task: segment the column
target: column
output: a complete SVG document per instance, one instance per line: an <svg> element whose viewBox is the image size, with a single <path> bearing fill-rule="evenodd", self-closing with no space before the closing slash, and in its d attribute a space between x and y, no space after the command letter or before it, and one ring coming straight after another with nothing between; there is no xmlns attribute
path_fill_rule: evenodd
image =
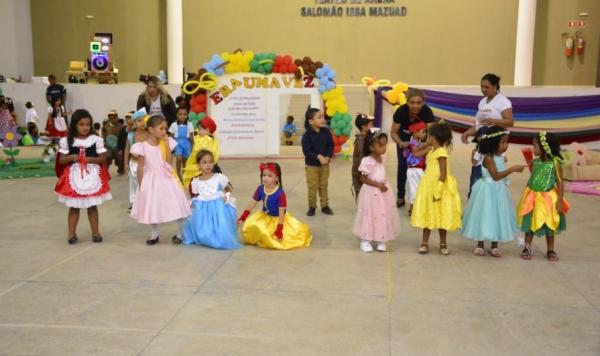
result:
<svg viewBox="0 0 600 356"><path fill-rule="evenodd" d="M514 81L514 86L531 86L532 82L532 74L535 24L536 8L537 0L519 0L518 9L518 14L515 58Z"/></svg>
<svg viewBox="0 0 600 356"><path fill-rule="evenodd" d="M183 84L183 28L182 5L182 0L166 0L167 10L167 55L168 69L167 74L169 84Z"/></svg>

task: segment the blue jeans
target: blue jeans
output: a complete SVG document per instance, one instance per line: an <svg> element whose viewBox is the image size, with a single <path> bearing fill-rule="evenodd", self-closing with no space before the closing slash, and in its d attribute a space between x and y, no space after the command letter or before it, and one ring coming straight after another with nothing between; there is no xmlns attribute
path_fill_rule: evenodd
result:
<svg viewBox="0 0 600 356"><path fill-rule="evenodd" d="M400 149L398 145L396 145L397 155L398 159L397 182L397 199L404 199L406 191L405 189L407 177L407 171L408 167L407 164L406 159L403 154L404 149Z"/></svg>
<svg viewBox="0 0 600 356"><path fill-rule="evenodd" d="M472 166L472 168L470 178L470 185L468 194L468 198L470 198L472 187L482 176L482 170L481 165L477 165L479 166Z"/></svg>

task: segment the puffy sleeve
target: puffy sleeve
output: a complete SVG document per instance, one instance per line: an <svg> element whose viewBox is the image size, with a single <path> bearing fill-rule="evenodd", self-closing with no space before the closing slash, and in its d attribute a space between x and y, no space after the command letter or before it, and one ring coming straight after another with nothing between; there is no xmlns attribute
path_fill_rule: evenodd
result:
<svg viewBox="0 0 600 356"><path fill-rule="evenodd" d="M197 196L198 194L197 183L198 179L197 178L193 178L195 179L192 179L189 185L189 191L190 195L192 198Z"/></svg>
<svg viewBox="0 0 600 356"><path fill-rule="evenodd" d="M367 175L371 173L375 167L376 163L377 163L371 156L367 156L362 159L358 169L362 174Z"/></svg>
<svg viewBox="0 0 600 356"><path fill-rule="evenodd" d="M170 126L168 132L169 130L169 133L176 137L177 137L178 127L176 122L173 122Z"/></svg>
<svg viewBox="0 0 600 356"><path fill-rule="evenodd" d="M97 136L93 136L96 138L96 143L95 141L96 146L96 150L97 154L101 154L107 152L107 151L104 145L104 140L101 138Z"/></svg>
<svg viewBox="0 0 600 356"><path fill-rule="evenodd" d="M130 149L130 153L136 155L144 157L144 151L143 142L139 142L132 145Z"/></svg>
<svg viewBox="0 0 600 356"><path fill-rule="evenodd" d="M442 158L447 158L449 155L447 149L444 147L440 147L432 153L432 158L437 159L444 157Z"/></svg>
<svg viewBox="0 0 600 356"><path fill-rule="evenodd" d="M194 127L192 123L188 121L187 126L187 132L188 136L194 132Z"/></svg>
<svg viewBox="0 0 600 356"><path fill-rule="evenodd" d="M222 189L225 189L229 183L229 181L227 177L225 175L221 174L216 174L216 176L218 183Z"/></svg>
<svg viewBox="0 0 600 356"><path fill-rule="evenodd" d="M59 147L58 152L62 154L67 155L69 154L69 150L67 137L62 137L59 142Z"/></svg>
<svg viewBox="0 0 600 356"><path fill-rule="evenodd" d="M257 201L261 201L263 199L264 193L263 195L263 190L260 188L263 186L258 186L253 196L253 200Z"/></svg>
<svg viewBox="0 0 600 356"><path fill-rule="evenodd" d="M52 114L54 110L53 109L51 106L49 108L48 106L47 112L48 114Z"/></svg>
<svg viewBox="0 0 600 356"><path fill-rule="evenodd" d="M177 141L171 137L168 137L167 139L170 151L173 151L177 145Z"/></svg>
<svg viewBox="0 0 600 356"><path fill-rule="evenodd" d="M279 197L279 207L282 208L286 208L287 206L287 200L286 195L284 191L283 190Z"/></svg>

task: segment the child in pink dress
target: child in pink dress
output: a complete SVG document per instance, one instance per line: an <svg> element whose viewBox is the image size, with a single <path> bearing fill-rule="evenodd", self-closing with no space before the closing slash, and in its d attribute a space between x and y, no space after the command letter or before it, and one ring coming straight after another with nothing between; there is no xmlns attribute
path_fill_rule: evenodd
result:
<svg viewBox="0 0 600 356"><path fill-rule="evenodd" d="M358 208L354 223L353 233L361 239L360 247L363 252L373 252L372 242L377 242L377 250L383 252L387 251L386 242L394 239L399 230L399 218L395 206L394 195L386 181L384 162L388 140L387 135L376 128L371 128L365 139L364 156L358 169L361 173L362 186L358 196Z"/></svg>
<svg viewBox="0 0 600 356"><path fill-rule="evenodd" d="M163 116L153 115L148 121L146 125L150 135L146 141L136 143L131 147L130 152L138 157L138 167L137 176L139 189L135 196L131 213L131 217L135 219L140 223L151 225L152 230L150 239L145 242L149 245L153 245L159 241L158 224L174 221L178 223L178 234L172 237L172 241L177 244L182 242L184 219L191 214L191 209L180 182L173 172L171 164L172 158L171 152L176 145L176 141L167 136L167 121ZM169 149L162 147L167 139Z"/></svg>

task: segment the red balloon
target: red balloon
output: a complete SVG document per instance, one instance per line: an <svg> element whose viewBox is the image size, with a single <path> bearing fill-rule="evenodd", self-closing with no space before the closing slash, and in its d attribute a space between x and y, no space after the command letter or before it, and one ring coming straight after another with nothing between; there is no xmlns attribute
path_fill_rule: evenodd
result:
<svg viewBox="0 0 600 356"><path fill-rule="evenodd" d="M335 145L334 148L334 153L336 153L336 154L340 152L341 150L341 146L339 145Z"/></svg>
<svg viewBox="0 0 600 356"><path fill-rule="evenodd" d="M289 55L287 55L283 57L283 63L286 64L291 64L292 62L292 57Z"/></svg>
<svg viewBox="0 0 600 356"><path fill-rule="evenodd" d="M204 112L200 109L202 108L198 105L194 105L191 107L191 111L195 113L197 113Z"/></svg>
<svg viewBox="0 0 600 356"><path fill-rule="evenodd" d="M293 63L292 63L288 65L288 73L295 73L297 70L297 65Z"/></svg>
<svg viewBox="0 0 600 356"><path fill-rule="evenodd" d="M283 58L280 56L276 56L274 62L274 64L278 66L282 64L283 62Z"/></svg>
<svg viewBox="0 0 600 356"><path fill-rule="evenodd" d="M348 138L346 136L340 135L342 136L338 136L338 143L339 145L343 145L347 140Z"/></svg>
<svg viewBox="0 0 600 356"><path fill-rule="evenodd" d="M197 102L201 104L205 104L207 100L206 99L206 95L202 94L197 95L198 99L197 98Z"/></svg>

